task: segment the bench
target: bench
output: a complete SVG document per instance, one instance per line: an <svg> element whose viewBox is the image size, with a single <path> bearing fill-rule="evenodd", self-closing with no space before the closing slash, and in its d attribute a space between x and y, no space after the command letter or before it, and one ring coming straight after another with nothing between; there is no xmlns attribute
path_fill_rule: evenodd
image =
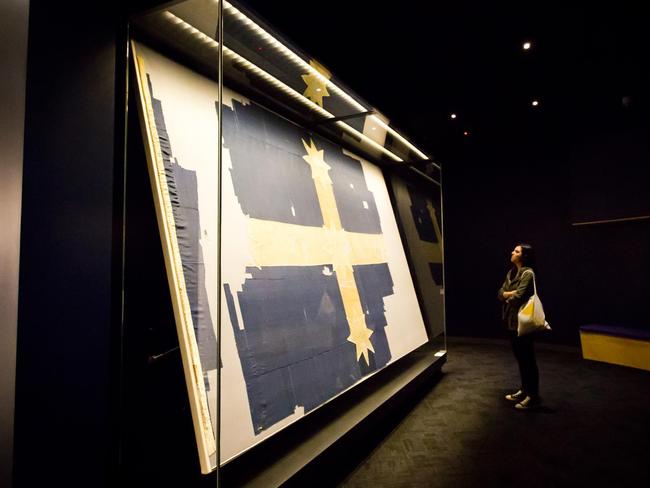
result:
<svg viewBox="0 0 650 488"><path fill-rule="evenodd" d="M642 369L650 371L650 330L645 330L626 327L596 324L580 326L580 334L583 358Z"/></svg>

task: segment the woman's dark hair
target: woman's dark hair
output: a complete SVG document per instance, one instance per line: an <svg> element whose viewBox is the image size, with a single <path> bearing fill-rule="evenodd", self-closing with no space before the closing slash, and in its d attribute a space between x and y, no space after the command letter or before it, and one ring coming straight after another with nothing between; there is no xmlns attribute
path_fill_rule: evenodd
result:
<svg viewBox="0 0 650 488"><path fill-rule="evenodd" d="M531 244L525 243L519 243L514 247L520 246L522 251L521 258L522 264L524 267L528 267L532 268L536 271L536 266L535 253L534 249Z"/></svg>

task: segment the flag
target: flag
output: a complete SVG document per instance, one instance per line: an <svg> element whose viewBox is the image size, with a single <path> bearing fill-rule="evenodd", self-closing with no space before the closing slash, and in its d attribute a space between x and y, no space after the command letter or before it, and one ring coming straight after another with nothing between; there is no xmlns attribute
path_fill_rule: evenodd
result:
<svg viewBox="0 0 650 488"><path fill-rule="evenodd" d="M385 331L386 322L383 298L393 294L393 283L386 260L380 220L373 194L367 187L360 161L346 155L340 147L313 135L252 103L243 104L233 99L233 108L223 107L224 145L230 157L232 184L242 212L249 217L250 235L255 242L256 266L246 267L247 277L240 291L234 292L229 282L224 284L227 305L244 376L254 430L256 435L301 408L307 413L390 361L391 353ZM237 304L241 312L241 324L236 312Z"/></svg>

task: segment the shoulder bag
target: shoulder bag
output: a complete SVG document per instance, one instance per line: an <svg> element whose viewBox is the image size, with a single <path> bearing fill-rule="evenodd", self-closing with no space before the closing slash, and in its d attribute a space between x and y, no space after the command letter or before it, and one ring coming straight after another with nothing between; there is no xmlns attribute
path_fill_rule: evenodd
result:
<svg viewBox="0 0 650 488"><path fill-rule="evenodd" d="M528 301L520 307L518 314L518 323L517 336L523 336L538 331L552 329L546 320L542 304L537 293L535 278L534 272L530 271L533 275L534 294L530 297Z"/></svg>

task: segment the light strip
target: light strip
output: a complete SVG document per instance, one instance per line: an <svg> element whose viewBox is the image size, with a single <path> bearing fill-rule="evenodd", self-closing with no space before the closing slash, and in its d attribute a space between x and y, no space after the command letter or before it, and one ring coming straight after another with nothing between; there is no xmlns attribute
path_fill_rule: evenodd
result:
<svg viewBox="0 0 650 488"><path fill-rule="evenodd" d="M321 73L304 60L293 51L283 44L228 2L224 2L224 11L232 15L243 23L250 29L281 52L284 56L294 63L300 70L306 70L315 76L323 83L335 93L343 98L356 108L355 109L361 112L365 112L369 109L362 105L347 93L333 83ZM212 0L216 3L218 0Z"/></svg>
<svg viewBox="0 0 650 488"><path fill-rule="evenodd" d="M424 159L430 159L427 155L421 151L406 139L377 116L373 115L371 117L382 127L399 140L410 149L415 152L418 156Z"/></svg>
<svg viewBox="0 0 650 488"><path fill-rule="evenodd" d="M287 95L316 112L324 118L334 118L334 115L325 110L317 104L306 98L298 92L259 67L224 45L223 50L224 56L236 61ZM167 20L201 40L204 43L218 49L218 43L213 39L203 33L182 19L166 10L163 14ZM340 121L335 124L340 127L354 137L358 138L382 152L395 161L404 162L402 159L378 143L352 127Z"/></svg>
<svg viewBox="0 0 650 488"><path fill-rule="evenodd" d="M583 226L601 224L613 223L626 222L637 221L650 220L650 215L645 215L641 216L622 218L618 218L602 220L590 221L577 222L570 224L573 226Z"/></svg>
<svg viewBox="0 0 650 488"><path fill-rule="evenodd" d="M270 44L277 49L287 58L293 62L299 69L307 71L318 78L329 89L334 93L345 99L360 112L364 112L368 110L351 96L324 76L317 70L286 46L280 42L231 4L224 1L224 12L232 15ZM420 157L424 159L430 159L426 155L377 116L373 115L369 117L413 151Z"/></svg>
<svg viewBox="0 0 650 488"><path fill-rule="evenodd" d="M354 137L358 137L368 144L379 150L387 155L395 161L399 162L403 162L403 159L399 157L387 149L383 146L372 139L368 137L364 134L358 131L349 125L341 121L337 121L335 124L350 134Z"/></svg>
<svg viewBox="0 0 650 488"><path fill-rule="evenodd" d="M422 177L429 180L434 183L438 186L441 187L441 183L433 178L432 178L424 173L418 169L411 166L410 168L412 171L417 173Z"/></svg>

